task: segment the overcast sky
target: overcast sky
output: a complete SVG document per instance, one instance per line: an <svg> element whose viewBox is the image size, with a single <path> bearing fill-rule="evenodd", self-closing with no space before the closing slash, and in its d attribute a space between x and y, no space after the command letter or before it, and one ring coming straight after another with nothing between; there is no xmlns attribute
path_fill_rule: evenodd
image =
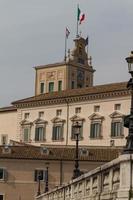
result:
<svg viewBox="0 0 133 200"><path fill-rule="evenodd" d="M112 82L127 81L131 75L128 74L127 65L125 59L133 47L133 0L0 0L0 106L5 106L10 105L10 103L16 100L34 95L34 87L35 71L33 66L63 61L64 55L64 31L66 26L68 26L71 33L68 42L68 47L71 48L76 34L76 27L77 5L79 2L80 9L85 13L86 18L80 28L83 37L89 35L90 39L89 44L89 52L93 59L93 67L96 69L94 81L95 84L104 84Z"/></svg>

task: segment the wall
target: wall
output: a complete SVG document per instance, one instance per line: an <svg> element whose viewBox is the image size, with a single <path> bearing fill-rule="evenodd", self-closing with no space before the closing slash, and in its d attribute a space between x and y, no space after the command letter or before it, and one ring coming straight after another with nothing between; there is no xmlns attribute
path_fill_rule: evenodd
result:
<svg viewBox="0 0 133 200"><path fill-rule="evenodd" d="M0 112L0 145L1 143L1 137L4 133L4 135L8 135L8 143L10 139L16 140L17 128L17 111L10 111L8 112Z"/></svg>
<svg viewBox="0 0 133 200"><path fill-rule="evenodd" d="M48 122L46 125L46 141L42 142L36 142L34 141L35 133L35 126L34 122L31 130L31 143L36 145L45 144L66 145L64 144L71 145L75 145L75 141L71 140L71 129L72 123L71 119L75 114L75 108L77 107L81 107L81 113L78 113L77 116L84 119L83 124L83 138L80 142L80 145L99 146L110 146L110 141L114 139L114 145L117 146L121 146L125 145L125 139L124 139L128 132L128 129L123 127L123 134L124 136L113 138L111 136L111 123L112 119L111 119L110 115L115 112L114 107L115 104L121 104L121 109L117 111L123 116L128 114L129 113L130 105L130 99L127 95L127 97L121 97L99 100L88 101L84 102L72 103L68 105L66 104L54 105L50 105L42 107L35 107L31 108L21 109L18 110L18 114L19 118L17 124L18 129L17 130L18 140L22 140L22 131L20 123L24 118L24 113L29 111L30 115L29 121L33 122L38 118L38 112L40 111L44 111L44 119ZM90 138L90 125L91 121L89 117L93 114L94 114L94 108L95 104L100 106L100 110L97 114L104 117L104 118L102 122L102 137L97 139L95 137L94 139ZM53 124L51 120L56 117L56 110L61 108L62 112L62 114L58 117L65 120L64 127L64 133L63 137L64 139L60 141L52 141L52 128Z"/></svg>
<svg viewBox="0 0 133 200"><path fill-rule="evenodd" d="M0 162L0 168L6 168L7 172L7 179L4 181L0 181L0 193L4 195L5 196L5 200L12 200L10 199L16 200L20 200L18 199L25 200L33 200L37 193L38 187L38 183L34 181L34 173L35 169L41 169L46 170L46 162L49 162L49 189L53 189L55 186L59 186L60 184L61 177L60 165L60 161L46 160L33 160L13 159L1 159ZM69 161L63 161L62 166L62 184L66 183L71 179L73 170L74 163ZM91 169L103 164L103 162L90 162L82 162L81 165L81 169ZM45 188L45 184L44 181L41 181L41 193L43 193Z"/></svg>

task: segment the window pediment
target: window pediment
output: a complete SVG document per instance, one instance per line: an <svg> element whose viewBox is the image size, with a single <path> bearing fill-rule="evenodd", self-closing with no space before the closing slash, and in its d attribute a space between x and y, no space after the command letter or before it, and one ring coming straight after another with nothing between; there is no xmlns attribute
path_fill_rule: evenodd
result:
<svg viewBox="0 0 133 200"><path fill-rule="evenodd" d="M125 115L117 111L114 111L113 113L109 115L111 119L112 118L123 118Z"/></svg>
<svg viewBox="0 0 133 200"><path fill-rule="evenodd" d="M38 118L33 122L36 124L46 124L47 122L48 121Z"/></svg>
<svg viewBox="0 0 133 200"><path fill-rule="evenodd" d="M74 122L75 121L84 121L85 119L80 117L76 115L75 115L69 119Z"/></svg>
<svg viewBox="0 0 133 200"><path fill-rule="evenodd" d="M101 115L97 113L94 113L92 114L88 117L90 120L104 120L104 116Z"/></svg>
<svg viewBox="0 0 133 200"><path fill-rule="evenodd" d="M53 124L54 123L65 123L66 120L62 119L58 117L56 117L51 120Z"/></svg>
<svg viewBox="0 0 133 200"><path fill-rule="evenodd" d="M23 126L28 125L28 126L32 126L33 123L32 122L25 119L23 120L22 120L20 124Z"/></svg>

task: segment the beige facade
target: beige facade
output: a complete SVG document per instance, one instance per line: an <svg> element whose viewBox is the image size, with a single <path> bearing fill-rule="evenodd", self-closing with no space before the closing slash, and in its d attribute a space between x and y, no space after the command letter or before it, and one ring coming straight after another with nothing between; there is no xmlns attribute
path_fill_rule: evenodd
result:
<svg viewBox="0 0 133 200"><path fill-rule="evenodd" d="M57 186L67 183L71 178L73 173L74 165L73 159L74 155L74 148L60 148L56 147L50 148L46 147L49 151L49 154L42 154L41 148L30 146L12 146L8 147L0 146L0 198L3 200L33 200L37 193L38 189L38 183L37 176L36 172L43 171L43 177L41 181L41 193L44 193L45 187L45 175L47 163L48 165L49 188L50 190ZM82 171L86 171L94 169L99 166L100 166L111 159L116 158L120 150L112 148L114 149L88 149L89 153L88 155L82 156L80 154L80 168ZM106 151L106 155L102 159L101 155ZM61 153L64 152L64 155Z"/></svg>
<svg viewBox="0 0 133 200"><path fill-rule="evenodd" d="M47 95L39 96L40 100L39 99L33 100L33 98L20 101L14 103L17 107L18 116L17 125L17 140L29 143L36 145L75 145L75 140L73 136L73 127L75 122L79 122L82 128L80 141L80 145L93 146L121 146L125 145L125 139L128 130L124 126L124 116L128 115L130 106L130 96L129 92L126 88L126 83L119 83L115 84L111 84L102 86L95 86L99 92L93 96L92 92L89 88L85 90L87 94L83 94L83 90L81 89L82 92L79 92L81 100L77 100L76 96L73 92L67 96L67 92L61 93L58 97L56 92L48 96ZM44 136L41 138L36 134L40 134L35 129L42 126ZM29 128L27 132L27 142L24 138L24 132L25 128ZM98 89L103 90L104 87L107 87L105 95ZM24 119L26 114L28 114L28 118ZM54 134L54 127L60 127L56 129ZM102 95L100 101L99 99L99 95ZM112 89L112 93L108 91ZM92 130L94 125L96 128ZM117 92L116 90L112 88L117 88ZM82 99L86 97L85 101ZM75 94L78 90L75 90ZM39 116L41 112L42 116Z"/></svg>
<svg viewBox="0 0 133 200"><path fill-rule="evenodd" d="M75 145L75 140L73 136L73 127L75 122L79 122L82 128L81 132L80 145L93 146L121 146L125 145L125 138L127 134L128 130L123 124L124 116L128 115L130 107L130 94L126 87L126 83L115 83L117 84L112 84L97 86L91 88L71 90L63 91L59 93L54 91L52 94L44 94L15 102L12 104L16 107L14 111L8 111L3 109L0 113L1 125L0 123L1 137L2 142L2 135L8 135L8 141L11 139L39 146L42 145ZM93 126L96 126L93 131ZM105 91L103 95L104 89Z"/></svg>
<svg viewBox="0 0 133 200"><path fill-rule="evenodd" d="M16 140L17 126L16 127L17 121L17 109L12 107L8 107L10 108L0 109L0 144L8 144L10 139Z"/></svg>

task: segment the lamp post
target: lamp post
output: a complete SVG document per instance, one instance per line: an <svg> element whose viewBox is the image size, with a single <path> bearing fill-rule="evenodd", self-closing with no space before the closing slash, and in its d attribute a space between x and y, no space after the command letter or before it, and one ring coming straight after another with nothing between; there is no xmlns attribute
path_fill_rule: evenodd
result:
<svg viewBox="0 0 133 200"><path fill-rule="evenodd" d="M125 154L129 154L133 153L133 52L132 50L130 56L126 58L126 60L128 64L128 68L129 72L131 75L131 77L129 81L128 80L127 88L131 90L131 105L129 119L128 118L129 124L128 128L129 132L128 130L128 136L126 138L127 142L126 140L126 145L123 152Z"/></svg>
<svg viewBox="0 0 133 200"><path fill-rule="evenodd" d="M79 168L79 150L78 145L79 141L79 137L81 126L77 121L75 127L74 125L74 130L75 132L74 133L76 138L76 142L75 157L75 167L73 171L73 174L72 179L74 179L80 176L81 174L81 172Z"/></svg>
<svg viewBox="0 0 133 200"><path fill-rule="evenodd" d="M46 167L45 178L45 192L44 190L45 193L49 191L49 178L48 180L49 176L48 178L49 174L49 163L46 163Z"/></svg>
<svg viewBox="0 0 133 200"><path fill-rule="evenodd" d="M42 175L40 171L39 172L37 177L38 183L38 188L37 195L38 197L41 193L40 188L40 182Z"/></svg>

